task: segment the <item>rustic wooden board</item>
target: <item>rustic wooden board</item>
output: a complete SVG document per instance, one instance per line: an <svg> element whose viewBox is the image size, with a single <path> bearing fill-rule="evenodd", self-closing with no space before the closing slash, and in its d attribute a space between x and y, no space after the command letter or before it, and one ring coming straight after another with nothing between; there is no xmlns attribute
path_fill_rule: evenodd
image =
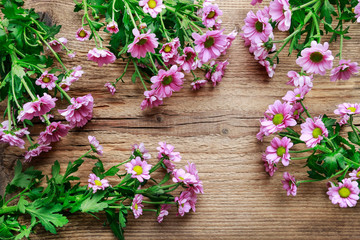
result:
<svg viewBox="0 0 360 240"><path fill-rule="evenodd" d="M76 83L70 92L74 96L80 96L91 92L95 99L94 118L85 128L73 130L65 139L56 144L52 152L34 160L31 164L47 173L55 160L65 163L81 155L87 148L87 135L95 135L104 147L105 155L103 159L107 167L124 160L128 157L131 143L142 142L154 153L158 141L166 141L176 146L176 150L181 152L185 163L190 160L196 163L204 183L205 193L199 200L196 213L192 213L183 218L176 217L174 209L160 226L155 220L155 216L147 212L136 221L130 215L126 235L126 239L307 239L356 239L360 230L360 217L358 207L350 209L342 209L332 205L327 196L325 183L302 185L298 191L298 197L287 197L280 181L285 170L294 173L298 179L305 179L304 161L293 162L286 170L282 167L272 179L264 172L261 155L270 139L266 139L264 143L259 143L255 138L259 125L258 121L267 106L284 95L291 87L285 85L287 70L300 70L295 64L295 57L286 57L285 53L280 54L281 62L273 79L269 79L264 70L250 55L240 39L236 40L228 56L230 64L223 82L216 89L209 86L198 92L192 92L188 85L180 92L165 101L165 105L153 110L142 112L139 107L143 97L140 84L132 84L129 78L113 97L102 87L106 81L111 81L121 74L124 64L120 61L107 67L99 68L93 63L86 61L86 52L94 45L76 41L74 35L81 22L80 15L73 14L73 1L53 0L28 0L25 5L50 14L54 23L63 25L61 34L69 40L69 44L78 54L74 60L65 59L68 66L82 65L86 73L82 79ZM311 113L316 115L325 113L331 116L336 105L345 101L354 102L359 101L359 77L340 83L330 83L328 77L316 77L314 88L306 101L306 105L311 107ZM31 239L114 239L111 230L93 217L78 214L70 217L70 223L59 231L59 235L51 235L39 228L38 234ZM228 32L242 26L244 17L249 10L255 8L250 5L250 0L217 0L224 13L223 22ZM356 61L360 61L358 41L360 33L360 27L356 24L351 30L353 39L345 44L345 57ZM4 150L0 150L0 162L7 170L12 168L14 159L20 156L20 152L16 149L8 147ZM88 161L80 170L79 175L85 185L92 163ZM41 131L43 126L37 124L35 131ZM7 176L12 172L5 171L0 174Z"/></svg>

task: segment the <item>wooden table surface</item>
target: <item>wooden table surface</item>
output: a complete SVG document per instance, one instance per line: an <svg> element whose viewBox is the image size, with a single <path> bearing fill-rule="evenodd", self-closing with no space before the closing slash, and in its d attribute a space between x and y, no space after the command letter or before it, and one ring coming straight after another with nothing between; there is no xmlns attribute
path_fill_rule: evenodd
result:
<svg viewBox="0 0 360 240"><path fill-rule="evenodd" d="M184 164L188 161L195 162L199 170L199 174L204 183L205 194L200 196L195 213L191 213L182 218L175 216L175 208L171 212L171 216L165 218L163 224L158 224L153 213L147 212L137 220L130 216L126 232L126 239L360 239L360 215L357 208L342 209L331 204L326 194L327 189L325 182L299 186L297 197L287 197L280 181L284 171L289 171L299 179L306 179L303 161L292 162L288 168L281 167L272 179L265 172L261 159L261 155L271 139L267 137L263 143L259 143L255 137L259 127L259 119L269 104L282 97L291 87L285 84L287 80L286 73L290 70L300 70L295 64L295 56L287 57L286 52L280 55L280 64L273 79L269 79L264 70L251 56L240 38L235 41L227 57L230 63L224 79L215 89L209 85L197 92L193 92L187 82L183 90L165 101L164 106L142 112L139 107L143 97L143 91L140 84L132 84L128 76L125 84L119 84L118 91L113 98L103 86L105 82L114 80L121 74L125 64L119 60L114 64L101 68L95 64L86 60L86 52L94 46L92 42L81 43L75 40L74 34L81 23L81 16L73 13L74 2L61 0L27 0L26 6L50 14L54 23L62 25L61 35L69 40L68 45L78 53L75 59L64 58L68 66L82 65L85 73L81 80L75 83L69 94L73 96L81 96L91 92L95 100L94 119L82 129L75 129L65 138L54 146L54 150L35 160L30 164L50 174L50 167L56 159L63 164L78 157L88 148L87 135L95 135L104 147L105 154L103 158L104 164L108 167L126 159L130 153L130 147L132 143L144 142L154 155L158 141L166 141L174 145L182 154ZM332 116L337 104L344 102L359 102L359 77L340 83L331 83L328 76L322 77L316 76L314 87L306 100L312 114L327 114ZM58 235L52 235L39 228L38 234L31 239L114 239L111 230L93 217L80 214L69 217L70 223L60 230ZM255 8L250 5L250 0L217 0L224 13L223 20L227 33L236 28L240 29L247 12ZM9 179L14 160L22 154L14 147L2 147L0 151L1 172L0 177ZM358 41L360 37L360 25L355 25L351 28L353 40L346 41L344 56L355 61L360 61ZM93 162L89 161L80 168L79 175L85 185ZM40 132L44 126L38 124L33 132ZM332 43L331 47L334 51L338 47Z"/></svg>

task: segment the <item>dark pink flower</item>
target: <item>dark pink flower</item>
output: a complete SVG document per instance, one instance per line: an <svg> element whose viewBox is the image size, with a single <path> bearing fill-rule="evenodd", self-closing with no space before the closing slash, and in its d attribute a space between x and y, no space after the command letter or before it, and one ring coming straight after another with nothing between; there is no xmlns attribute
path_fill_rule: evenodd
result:
<svg viewBox="0 0 360 240"><path fill-rule="evenodd" d="M247 39L252 42L257 42L261 41L266 42L270 39L269 38L273 33L273 29L270 23L269 22L269 17L267 12L265 11L258 10L256 14L250 10L247 15L248 16L244 19L245 23L246 24L242 27L243 33L243 37Z"/></svg>
<svg viewBox="0 0 360 240"><path fill-rule="evenodd" d="M53 108L55 107L55 101L57 101L57 99L56 98L52 98L49 94L45 93L42 97L36 96L39 98L33 102L29 102L24 104L23 108L17 117L18 121L23 121L26 119L30 120L34 117L43 115L47 113Z"/></svg>
<svg viewBox="0 0 360 240"><path fill-rule="evenodd" d="M177 37L170 42L164 44L159 52L161 54L164 61L165 62L169 62L169 59L173 58L176 55L178 55L178 49L180 46L180 42L178 38Z"/></svg>
<svg viewBox="0 0 360 240"><path fill-rule="evenodd" d="M192 36L196 45L195 50L198 54L199 59L204 63L208 62L209 60L218 58L221 54L221 53L225 51L228 44L227 37L226 35L223 35L223 30L216 30L212 31L208 31L204 34L202 35L198 35L200 34L193 32Z"/></svg>
<svg viewBox="0 0 360 240"><path fill-rule="evenodd" d="M78 29L76 33L76 39L80 41L84 41L89 39L90 35L90 32L86 30L82 27Z"/></svg>
<svg viewBox="0 0 360 240"><path fill-rule="evenodd" d="M88 59L99 64L97 65L100 67L101 67L105 64L109 64L115 62L116 58L114 54L111 52L107 50L103 49L93 48L91 51L90 49L87 55Z"/></svg>
<svg viewBox="0 0 360 240"><path fill-rule="evenodd" d="M110 33L114 33L115 34L119 32L118 24L114 21L112 21L108 23L106 27L106 28Z"/></svg>
<svg viewBox="0 0 360 240"><path fill-rule="evenodd" d="M156 95L156 90L149 90L151 91L146 91L144 92L145 98L146 99L142 101L141 105L141 109L144 110L147 108L151 108L156 107L163 104L163 99Z"/></svg>
<svg viewBox="0 0 360 240"><path fill-rule="evenodd" d="M51 146L47 145L46 145L37 144L30 148L29 149L29 150L25 152L24 157L25 158L24 162L29 162L31 161L33 157L37 157L38 156L43 152L49 152L52 148Z"/></svg>
<svg viewBox="0 0 360 240"><path fill-rule="evenodd" d="M64 44L65 45L66 45L68 40L65 38L62 37L57 40L53 40L49 42L50 47L56 52L60 52L62 49Z"/></svg>
<svg viewBox="0 0 360 240"><path fill-rule="evenodd" d="M282 180L284 190L288 191L287 192L287 196L292 195L292 196L296 196L297 190L296 182L295 177L291 175L287 172L285 172L283 176L284 178L284 180Z"/></svg>
<svg viewBox="0 0 360 240"><path fill-rule="evenodd" d="M226 60L223 62L216 62L214 61L210 63L210 66L214 67L214 66L216 67L207 72L205 76L206 78L207 79L212 81L214 88L217 84L217 83L221 82L223 77L225 73L225 70L229 64L230 63Z"/></svg>
<svg viewBox="0 0 360 240"><path fill-rule="evenodd" d="M146 57L147 52L155 53L155 48L157 48L159 43L158 44L158 39L154 33L149 33L151 32L150 28L147 33L140 34L139 30L135 28L132 31L132 32L134 36L134 41L130 44L128 46L128 50L127 52L131 53L131 56L138 59Z"/></svg>
<svg viewBox="0 0 360 240"><path fill-rule="evenodd" d="M343 60L343 59L339 61L339 66L331 70L330 81L345 80L351 79L350 78L350 77L359 72L360 67L359 67L357 62L351 62L351 60Z"/></svg>
<svg viewBox="0 0 360 240"><path fill-rule="evenodd" d="M41 86L42 88L46 88L50 90L52 90L56 86L55 82L59 79L53 74L49 74L48 71L44 71L41 76L35 81L35 84Z"/></svg>
<svg viewBox="0 0 360 240"><path fill-rule="evenodd" d="M107 83L106 82L104 86L108 89L108 91L112 94L110 95L114 95L116 91L116 89L114 85L112 83L108 82Z"/></svg>
<svg viewBox="0 0 360 240"><path fill-rule="evenodd" d="M328 137L328 131L323 122L321 118L315 118L317 117L313 118L315 119L307 118L305 122L301 124L301 134L300 139L305 142L308 148L312 148L316 146L324 137Z"/></svg>
<svg viewBox="0 0 360 240"><path fill-rule="evenodd" d="M195 61L196 55L196 53L194 49L190 47L185 47L183 50L184 55L178 57L177 62L180 66L183 71L187 73L190 73L191 70L195 70L196 68L201 67L201 63L200 65Z"/></svg>
<svg viewBox="0 0 360 240"><path fill-rule="evenodd" d="M166 216L170 213L167 211L171 208L171 204L162 204L158 215L157 218L158 223L161 223L163 220L164 216Z"/></svg>
<svg viewBox="0 0 360 240"><path fill-rule="evenodd" d="M218 17L223 15L223 13L219 8L217 4L213 4L209 2L205 2L203 5L202 14L202 23L208 28L212 28L216 23L216 21Z"/></svg>
<svg viewBox="0 0 360 240"><path fill-rule="evenodd" d="M0 133L0 142L7 143L11 146L16 146L22 149L24 149L25 141L20 138L14 134L10 132L9 133L1 132Z"/></svg>
<svg viewBox="0 0 360 240"><path fill-rule="evenodd" d="M67 135L68 131L72 128L68 125L65 125L60 122L53 122L48 126L47 126L45 131L40 133L40 135L38 139L38 143L42 145L48 145L52 142L56 142L60 140L60 138L61 138Z"/></svg>
<svg viewBox="0 0 360 240"><path fill-rule="evenodd" d="M197 90L199 89L207 83L209 81L202 79L204 80L198 80L194 81L191 83L192 89L193 90Z"/></svg>
<svg viewBox="0 0 360 240"><path fill-rule="evenodd" d="M170 97L171 96L173 92L178 91L182 88L182 86L184 78L184 74L180 72L178 72L178 68L175 64L167 71L160 69L157 76L154 76L150 79L153 84L152 84L151 88L155 91L156 95L160 98Z"/></svg>

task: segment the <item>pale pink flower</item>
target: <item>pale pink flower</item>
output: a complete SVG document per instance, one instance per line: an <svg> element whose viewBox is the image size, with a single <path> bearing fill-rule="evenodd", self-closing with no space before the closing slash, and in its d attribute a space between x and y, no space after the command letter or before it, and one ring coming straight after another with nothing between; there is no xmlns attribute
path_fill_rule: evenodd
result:
<svg viewBox="0 0 360 240"><path fill-rule="evenodd" d="M94 100L91 94L89 94L82 97L72 98L71 101L71 105L69 105L66 109L57 111L70 123L71 127L82 127L92 118L93 104Z"/></svg>
<svg viewBox="0 0 360 240"><path fill-rule="evenodd" d="M159 14L162 10L162 9L166 8L162 0L142 0L139 2L139 6L142 6L145 13L149 13L150 14L152 18L156 18L157 14Z"/></svg>
<svg viewBox="0 0 360 240"><path fill-rule="evenodd" d="M147 26L147 24L145 23L141 23L139 26L140 29L145 29Z"/></svg>
<svg viewBox="0 0 360 240"><path fill-rule="evenodd" d="M163 220L164 216L166 216L170 213L167 211L171 208L171 204L162 204L158 215L157 218L158 223L161 223Z"/></svg>
<svg viewBox="0 0 360 240"><path fill-rule="evenodd" d="M157 76L154 76L150 79L153 84L152 84L151 88L155 91L156 95L160 98L170 97L171 96L173 92L178 91L182 88L182 86L184 78L184 74L180 72L178 72L178 68L175 64L167 71L160 69Z"/></svg>
<svg viewBox="0 0 360 240"><path fill-rule="evenodd" d="M350 118L350 116L348 115L344 115L340 118L339 125L341 126L345 124L347 124L347 123Z"/></svg>
<svg viewBox="0 0 360 240"><path fill-rule="evenodd" d="M289 150L293 145L290 138L284 137L281 139L277 137L274 137L270 144L271 145L267 147L266 152L266 158L268 161L277 164L281 159L283 166L287 166L289 165L290 157Z"/></svg>
<svg viewBox="0 0 360 240"><path fill-rule="evenodd" d="M357 19L358 24L360 21L360 2L357 2L359 3L355 6L354 11L354 13L357 15L355 16Z"/></svg>
<svg viewBox="0 0 360 240"><path fill-rule="evenodd" d="M292 115L297 121L300 117L300 114L304 112L304 108L302 106L300 102L297 102L293 104L292 107Z"/></svg>
<svg viewBox="0 0 360 240"><path fill-rule="evenodd" d="M351 79L350 78L350 77L358 73L360 68L357 62L351 62L351 60L343 60L343 59L339 61L339 66L331 70L330 81L345 80Z"/></svg>
<svg viewBox="0 0 360 240"><path fill-rule="evenodd" d="M192 36L196 45L195 50L198 54L199 59L204 63L208 62L209 60L218 58L225 49L226 51L227 44L228 44L226 35L223 35L223 30L215 30L213 31L208 31L204 34L202 35L198 35L200 34L193 32Z"/></svg>
<svg viewBox="0 0 360 240"><path fill-rule="evenodd" d="M159 144L160 146L156 148L158 151L158 159L164 158L174 162L180 162L181 160L181 156L179 152L174 152L174 146L165 142L159 142Z"/></svg>
<svg viewBox="0 0 360 240"><path fill-rule="evenodd" d="M50 47L56 52L60 52L62 49L64 44L65 45L66 45L68 41L66 38L65 38L62 37L57 40L55 40L55 39L49 42Z"/></svg>
<svg viewBox="0 0 360 240"><path fill-rule="evenodd" d="M234 30L226 36L226 41L227 43L225 49L222 53L224 55L226 55L226 50L230 48L232 45L232 43L236 38L239 33L235 30Z"/></svg>
<svg viewBox="0 0 360 240"><path fill-rule="evenodd" d="M63 90L67 92L68 91L70 90L71 82L70 83L70 78L64 78L59 84L59 85Z"/></svg>
<svg viewBox="0 0 360 240"><path fill-rule="evenodd" d="M156 91L157 90L149 90L151 91L146 91L144 92L145 98L142 102L141 105L141 109L144 110L147 108L151 108L156 107L163 104L163 101L161 97L157 96Z"/></svg>
<svg viewBox="0 0 360 240"><path fill-rule="evenodd" d="M274 52L276 49L276 45L274 44L270 44L267 42L260 41L256 42L252 42L250 47L249 50L250 52L254 54L254 59L259 61L263 61L268 57L269 53L270 52Z"/></svg>
<svg viewBox="0 0 360 240"><path fill-rule="evenodd" d="M196 177L191 174L187 172L183 169L174 169L172 172L173 176L172 180L174 181L172 182L178 183L180 182L185 184L188 185L193 184L197 182Z"/></svg>
<svg viewBox="0 0 360 240"><path fill-rule="evenodd" d="M112 21L108 23L106 27L107 30L111 33L115 34L119 32L118 24L114 21Z"/></svg>
<svg viewBox="0 0 360 240"><path fill-rule="evenodd" d="M140 59L140 58L144 58L148 52L153 53L155 53L155 48L157 48L159 43L158 44L158 39L154 33L149 33L151 32L150 28L147 33L144 33L140 34L139 30L135 28L132 31L132 32L134 36L134 41L130 44L128 46L128 51L126 52L130 52L132 57Z"/></svg>
<svg viewBox="0 0 360 240"><path fill-rule="evenodd" d="M360 179L360 168L359 168L355 170L354 170L350 173L349 174L351 180L356 180Z"/></svg>
<svg viewBox="0 0 360 240"><path fill-rule="evenodd" d="M142 207L143 208L144 207L142 203L143 199L143 195L139 194L136 194L133 199L131 207L130 207L133 212L133 213L135 217L135 219L136 219L142 215L143 211Z"/></svg>
<svg viewBox="0 0 360 240"><path fill-rule="evenodd" d="M206 78L207 79L212 81L214 88L217 84L217 83L221 82L223 77L225 73L225 70L229 64L230 63L226 60L223 62L218 62L212 61L210 64L211 68L215 66L215 70L214 68L209 70L206 74L205 76Z"/></svg>
<svg viewBox="0 0 360 240"><path fill-rule="evenodd" d="M60 122L53 122L48 126L47 126L45 131L40 133L40 135L38 139L38 143L42 145L48 145L52 142L56 142L60 140L60 138L61 138L67 135L69 130L72 128L68 125L63 124L59 121Z"/></svg>
<svg viewBox="0 0 360 240"><path fill-rule="evenodd" d="M66 76L62 81L62 82L67 84L70 85L75 82L79 80L80 78L84 73L81 66L79 64L78 66L71 68L73 69L69 71Z"/></svg>
<svg viewBox="0 0 360 240"><path fill-rule="evenodd" d="M252 11L247 12L247 16L244 20L246 24L242 27L243 33L244 31L243 37L247 39L252 42L257 42L261 41L266 42L270 39L269 38L273 33L273 29L270 23L269 22L269 16L266 15L268 14L264 14L264 11L258 10L256 14Z"/></svg>
<svg viewBox="0 0 360 240"><path fill-rule="evenodd" d="M222 11L219 8L217 4L208 3L204 3L203 5L202 14L202 23L208 28L212 28L215 24L218 17L223 15Z"/></svg>
<svg viewBox="0 0 360 240"><path fill-rule="evenodd" d="M68 52L67 53L68 57L72 59L73 58L76 56L76 52L70 51Z"/></svg>
<svg viewBox="0 0 360 240"><path fill-rule="evenodd" d="M86 30L82 27L78 29L76 33L76 39L80 41L84 41L89 39L90 35L90 32Z"/></svg>
<svg viewBox="0 0 360 240"><path fill-rule="evenodd" d="M305 120L307 121L302 124L301 125L301 134L300 139L305 142L307 147L312 148L316 146L324 137L328 137L328 131L323 123L321 118L317 118L315 117L314 119L308 118Z"/></svg>
<svg viewBox="0 0 360 240"><path fill-rule="evenodd" d="M339 107L335 110L334 111L335 114L340 115L346 115L346 114L350 115L359 114L360 112L360 104L358 103L343 103L337 106Z"/></svg>
<svg viewBox="0 0 360 240"><path fill-rule="evenodd" d="M304 86L302 87L296 88L292 91L288 91L284 97L282 99L287 102L292 104L304 99L306 94L311 90L311 89L306 86Z"/></svg>
<svg viewBox="0 0 360 240"><path fill-rule="evenodd" d="M255 5L259 3L260 4L261 4L263 0L252 0L251 3L251 5L255 6Z"/></svg>
<svg viewBox="0 0 360 240"><path fill-rule="evenodd" d="M116 88L112 83L108 82L107 83L106 82L104 86L108 89L108 91L112 94L110 95L114 95L116 91Z"/></svg>
<svg viewBox="0 0 360 240"><path fill-rule="evenodd" d="M93 191L93 193L95 193L99 190L106 190L104 189L110 186L109 181L105 179L101 179L98 177L93 173L92 172L89 176L88 182L88 186L89 190L91 187Z"/></svg>
<svg viewBox="0 0 360 240"><path fill-rule="evenodd" d="M187 213L192 209L195 213L195 206L197 199L197 198L196 194L192 191L182 191L179 197L175 197L175 202L179 203L178 204L178 214L176 215L184 216L186 212Z"/></svg>
<svg viewBox="0 0 360 240"><path fill-rule="evenodd" d="M204 86L208 81L203 79L204 80L198 80L194 81L191 83L192 89L193 90L197 90Z"/></svg>
<svg viewBox="0 0 360 240"><path fill-rule="evenodd" d="M196 182L190 184L188 190L191 190L195 192L193 193L200 194L200 193L202 194L204 193L203 188L203 184L198 174L198 170L196 169L196 165L193 163L188 162L188 165L185 166L186 171L195 177L196 181Z"/></svg>
<svg viewBox="0 0 360 240"><path fill-rule="evenodd" d="M326 41L324 44L325 45L319 44L315 41L311 41L311 47L309 48L305 48L305 49L301 51L301 56L297 58L296 63L300 66L308 73L313 73L323 75L325 75L326 71L326 70L331 69L333 65L333 61L334 57L333 58L332 53L329 49L328 51L329 45Z"/></svg>
<svg viewBox="0 0 360 240"><path fill-rule="evenodd" d="M46 88L50 90L52 90L56 86L55 82L59 79L53 74L49 74L48 71L44 71L41 76L35 81L35 84L41 86L41 88Z"/></svg>
<svg viewBox="0 0 360 240"><path fill-rule="evenodd" d="M180 66L183 71L187 73L190 73L191 70L195 70L198 66L196 63L195 59L196 57L196 53L194 49L190 47L185 47L183 50L184 55L178 57L177 62Z"/></svg>
<svg viewBox="0 0 360 240"><path fill-rule="evenodd" d="M273 105L269 105L268 110L266 110L265 114L266 116L262 122L261 120L261 125L263 129L264 134L267 136L273 133L280 131L285 128L290 126L294 126L297 124L291 113L292 107L290 104L286 103L282 103L278 100L276 100Z"/></svg>
<svg viewBox="0 0 360 240"><path fill-rule="evenodd" d="M285 172L283 176L284 180L282 180L283 185L283 189L287 191L287 196L293 195L291 196L296 196L297 190L296 182L295 177L291 175L287 172Z"/></svg>
<svg viewBox="0 0 360 240"><path fill-rule="evenodd" d="M131 162L125 164L126 169L128 174L132 174L131 178L136 178L139 182L143 182L145 178L145 180L151 179L150 178L150 174L149 172L152 166L145 161L146 160L142 161L143 160L139 157L135 157L137 158L131 160Z"/></svg>
<svg viewBox="0 0 360 240"><path fill-rule="evenodd" d="M27 135L31 133L29 132L27 127L20 129L14 132L14 134L18 137L24 137L22 136ZM1 129L0 131L2 131Z"/></svg>
<svg viewBox="0 0 360 240"><path fill-rule="evenodd" d="M21 148L19 149L24 149L25 141L20 138L14 134L13 136L13 134L9 132L9 133L0 132L0 142L7 143L11 146L15 146Z"/></svg>
<svg viewBox="0 0 360 240"><path fill-rule="evenodd" d="M53 108L55 107L55 101L57 101L57 98L52 98L49 94L45 93L42 97L37 96L38 100L36 100L32 102L28 102L23 105L23 108L17 117L18 121L23 121L26 119L30 120L34 117L43 115L47 113Z"/></svg>
<svg viewBox="0 0 360 240"><path fill-rule="evenodd" d="M103 146L99 144L99 141L95 138L97 137L92 136L88 136L89 143L96 149L97 154L101 155L102 157L103 153Z"/></svg>
<svg viewBox="0 0 360 240"><path fill-rule="evenodd" d="M178 55L178 49L180 46L180 42L178 38L176 36L176 38L171 41L172 42L165 43L162 47L159 52L161 54L164 61L165 62L170 62L168 61L176 55Z"/></svg>
<svg viewBox="0 0 360 240"><path fill-rule="evenodd" d="M358 182L356 181L352 181L351 179L347 178L342 180L342 182L339 182L339 186L335 186L332 182L330 182L331 186L329 188L327 193L329 196L329 198L333 204L339 204L340 208L352 207L356 206L358 199L359 201L359 196L360 190L358 186Z"/></svg>
<svg viewBox="0 0 360 240"><path fill-rule="evenodd" d="M101 67L105 64L109 64L115 62L116 58L116 57L113 53L108 50L103 49L93 48L91 51L90 49L87 55L88 59L89 60L98 63L98 66Z"/></svg>
<svg viewBox="0 0 360 240"><path fill-rule="evenodd" d="M25 158L24 162L29 162L31 161L33 157L37 157L38 156L43 152L49 152L52 148L51 146L47 145L46 145L37 144L32 147L30 147L28 151L25 152L24 157Z"/></svg>
<svg viewBox="0 0 360 240"><path fill-rule="evenodd" d="M275 69L277 65L273 63L272 65L268 60L260 60L259 63L263 66L264 66L266 70L269 77L272 78L275 72Z"/></svg>
<svg viewBox="0 0 360 240"><path fill-rule="evenodd" d="M313 75L308 76L303 74L300 74L294 71L289 71L287 75L290 79L287 83L289 85L291 85L295 87L301 87L306 86L310 88L314 87L313 86Z"/></svg>
<svg viewBox="0 0 360 240"><path fill-rule="evenodd" d="M266 158L266 154L262 154L262 160L264 163L265 171L271 176L273 176L276 171L278 168L276 166L275 162L270 161Z"/></svg>
<svg viewBox="0 0 360 240"><path fill-rule="evenodd" d="M278 29L281 31L285 31L289 30L291 23L291 12L289 2L289 0L275 0L270 2L269 8L269 12L271 16L272 20L278 23Z"/></svg>
<svg viewBox="0 0 360 240"><path fill-rule="evenodd" d="M141 155L139 156L143 158L141 159L147 160L151 159L151 155L145 147L144 143L139 143L141 144L136 144L132 145L132 148L134 156L136 156Z"/></svg>

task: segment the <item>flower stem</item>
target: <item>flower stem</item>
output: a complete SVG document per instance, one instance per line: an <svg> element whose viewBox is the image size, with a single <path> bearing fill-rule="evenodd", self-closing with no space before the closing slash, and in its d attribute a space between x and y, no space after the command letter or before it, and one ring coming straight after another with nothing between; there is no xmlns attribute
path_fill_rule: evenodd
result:
<svg viewBox="0 0 360 240"><path fill-rule="evenodd" d="M154 205L169 204L177 204L174 202L169 202L165 201L159 202L143 201L142 202L142 203L153 204Z"/></svg>
<svg viewBox="0 0 360 240"><path fill-rule="evenodd" d="M353 123L353 115L350 115L350 125L354 133L355 134L358 141L359 142L360 142L360 138L358 133L356 132L355 127Z"/></svg>
<svg viewBox="0 0 360 240"><path fill-rule="evenodd" d="M309 148L311 149L298 150L300 151L289 150L289 153L300 153L312 151L315 149L313 148Z"/></svg>
<svg viewBox="0 0 360 240"><path fill-rule="evenodd" d="M142 82L143 86L144 87L145 91L149 91L148 90L144 81L139 70L137 65L135 61L133 59L133 65L134 63L135 70L139 77L141 82Z"/></svg>
<svg viewBox="0 0 360 240"><path fill-rule="evenodd" d="M17 209L18 211L17 206L14 206L6 207L6 205L4 205L0 210L0 215L12 213L17 211Z"/></svg>
<svg viewBox="0 0 360 240"><path fill-rule="evenodd" d="M149 172L150 172L150 174L157 170L161 165L163 163L163 159L161 159L154 167L153 166Z"/></svg>
<svg viewBox="0 0 360 240"><path fill-rule="evenodd" d="M302 5L298 7L296 7L291 9L292 12L299 10L308 6L317 2L318 1L320 0L313 0L309 2Z"/></svg>
<svg viewBox="0 0 360 240"><path fill-rule="evenodd" d="M164 14L160 13L160 17L161 25L163 29L165 36L168 42L170 42L170 39L167 33L167 31L164 24L163 19L163 15Z"/></svg>
<svg viewBox="0 0 360 240"><path fill-rule="evenodd" d="M71 98L66 92L66 91L61 88L58 84L59 83L56 83L56 87L62 94L63 95L64 95L68 102L71 104Z"/></svg>
<svg viewBox="0 0 360 240"><path fill-rule="evenodd" d="M300 100L300 103L304 110L307 116L312 119L312 118L307 109L304 105L302 100Z"/></svg>
<svg viewBox="0 0 360 240"><path fill-rule="evenodd" d="M291 160L301 160L306 159L310 156L305 156L307 157L291 157Z"/></svg>

